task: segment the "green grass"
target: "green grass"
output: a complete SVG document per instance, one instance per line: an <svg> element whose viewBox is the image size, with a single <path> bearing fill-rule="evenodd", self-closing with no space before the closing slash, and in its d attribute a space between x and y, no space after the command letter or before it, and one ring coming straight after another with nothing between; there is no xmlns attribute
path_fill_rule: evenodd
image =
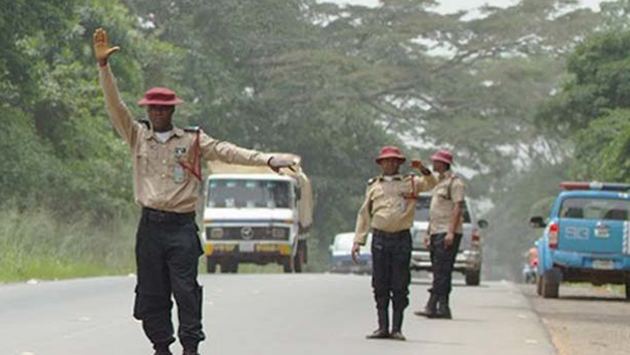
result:
<svg viewBox="0 0 630 355"><path fill-rule="evenodd" d="M13 282L31 279L61 279L121 274L132 272L134 268L133 246L135 231L135 218L131 216L125 220L116 220L105 224L86 218L78 218L73 221L61 221L48 211L39 210L20 212L0 210L0 282Z"/></svg>
<svg viewBox="0 0 630 355"><path fill-rule="evenodd" d="M53 212L44 210L32 210L21 212L0 209L0 282L17 282L32 279L50 280L126 274L135 272L134 246L137 223L137 216L105 222L86 217L78 217L71 221L61 221ZM326 252L317 250L314 239L309 246L309 262L304 272L316 272L328 269L328 256ZM282 265L272 264L261 266L250 264L240 264L239 273L250 274L273 273L283 273ZM206 273L205 256L199 259L199 274Z"/></svg>

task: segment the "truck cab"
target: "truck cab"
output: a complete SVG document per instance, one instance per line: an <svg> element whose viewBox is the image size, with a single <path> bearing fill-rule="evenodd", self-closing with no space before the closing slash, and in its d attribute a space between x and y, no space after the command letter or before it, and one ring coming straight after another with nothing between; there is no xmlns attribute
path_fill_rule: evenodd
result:
<svg viewBox="0 0 630 355"><path fill-rule="evenodd" d="M205 243L205 252L207 259L207 272L214 273L219 266L222 273L236 273L240 263L251 263L259 265L274 263L282 265L285 272L301 272L307 262L307 238L312 215L310 183L300 169L295 172L278 174L265 167L256 167L220 166L213 162L211 173L207 179L202 236Z"/></svg>
<svg viewBox="0 0 630 355"><path fill-rule="evenodd" d="M559 294L559 287L562 282L588 282L595 285L612 284L625 284L626 299L630 299L630 194L630 185L609 183L564 182L560 186L563 190L558 196L553 206L548 220L538 217L531 217L530 224L534 227L544 228L542 237L537 241L538 253L538 267L537 290L540 295L546 298L557 298Z"/></svg>

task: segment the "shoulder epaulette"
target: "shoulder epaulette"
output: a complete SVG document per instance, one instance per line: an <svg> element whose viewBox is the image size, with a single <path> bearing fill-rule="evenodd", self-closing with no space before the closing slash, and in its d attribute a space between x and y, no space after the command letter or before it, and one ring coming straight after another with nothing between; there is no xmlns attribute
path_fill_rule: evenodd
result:
<svg viewBox="0 0 630 355"><path fill-rule="evenodd" d="M148 129L150 129L151 128L149 120L143 119L139 119L138 122L142 124Z"/></svg>
<svg viewBox="0 0 630 355"><path fill-rule="evenodd" d="M185 128L184 129L185 132L196 133L200 131L200 127L198 126L189 126Z"/></svg>

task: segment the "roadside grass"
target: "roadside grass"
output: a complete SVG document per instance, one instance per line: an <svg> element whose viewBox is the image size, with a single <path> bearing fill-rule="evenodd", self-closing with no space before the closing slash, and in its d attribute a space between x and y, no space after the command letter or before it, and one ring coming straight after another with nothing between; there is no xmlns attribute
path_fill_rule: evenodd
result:
<svg viewBox="0 0 630 355"><path fill-rule="evenodd" d="M138 216L131 216L111 220L106 223L87 217L76 217L73 221L59 220L52 211L36 209L19 212L12 209L0 209L0 283L25 281L32 279L50 280L130 274L135 272L134 243ZM327 252L317 250L315 241L310 241L309 262L304 272L320 272L328 270L328 257ZM252 274L283 273L283 266L276 264L261 266L250 264L240 264L239 273ZM206 274L206 261L203 255L199 263L199 274Z"/></svg>
<svg viewBox="0 0 630 355"><path fill-rule="evenodd" d="M132 272L134 268L133 248L136 222L134 215L125 219L109 221L105 226L87 217L80 217L72 221L62 221L56 218L52 211L34 210L19 212L8 210L0 210L0 282L14 282L32 279L44 279L49 280L122 274Z"/></svg>

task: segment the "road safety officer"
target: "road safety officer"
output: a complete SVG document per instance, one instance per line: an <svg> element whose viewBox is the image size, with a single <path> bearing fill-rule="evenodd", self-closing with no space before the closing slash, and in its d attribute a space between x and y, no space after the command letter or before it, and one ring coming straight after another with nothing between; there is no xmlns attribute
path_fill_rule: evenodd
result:
<svg viewBox="0 0 630 355"><path fill-rule="evenodd" d="M215 140L199 129L183 130L173 126L172 121L175 106L182 103L173 91L158 87L150 89L138 103L142 106L147 106L149 121L145 124L133 120L125 104L120 100L115 80L108 65L108 57L120 48L109 46L107 35L103 29L97 29L94 34L93 43L96 58L100 68L100 80L108 112L114 128L128 142L133 162L134 188L136 202L143 208L136 239L137 284L133 316L141 321L145 334L153 344L156 355L170 355L169 345L175 341L171 315L173 295L178 307L179 325L178 336L186 355L198 355L198 345L205 337L202 328L202 288L197 282L198 258L203 254L195 220L200 179L201 160L217 160L244 165L268 165L275 170L292 165L293 161L285 155L273 156L241 148L226 142Z"/></svg>
<svg viewBox="0 0 630 355"><path fill-rule="evenodd" d="M433 190L430 208L430 220L428 229L423 241L431 253L433 281L429 299L424 310L414 313L418 315L433 318L452 319L449 301L452 285L452 274L453 268L463 233L463 207L465 195L465 186L462 180L450 170L453 163L452 155L448 150L440 149L431 156L433 164L433 170L438 173L438 182Z"/></svg>
<svg viewBox="0 0 630 355"><path fill-rule="evenodd" d="M382 174L369 180L364 201L358 213L352 256L355 263L361 246L366 243L366 237L371 228L373 235L371 250L373 262L372 284L378 314L378 329L366 337L370 339L379 339L390 338L398 340L405 340L402 331L404 309L409 305L410 263L412 242L410 231L414 217L416 200L418 193L429 190L435 185L436 181L430 170L424 167L420 160L413 160L411 165L422 173L422 177L411 175L402 176L399 172L400 167L406 160L397 147L388 146L381 149L380 155L376 159L382 170ZM389 304L391 299L393 306L393 316L391 334L389 330Z"/></svg>

